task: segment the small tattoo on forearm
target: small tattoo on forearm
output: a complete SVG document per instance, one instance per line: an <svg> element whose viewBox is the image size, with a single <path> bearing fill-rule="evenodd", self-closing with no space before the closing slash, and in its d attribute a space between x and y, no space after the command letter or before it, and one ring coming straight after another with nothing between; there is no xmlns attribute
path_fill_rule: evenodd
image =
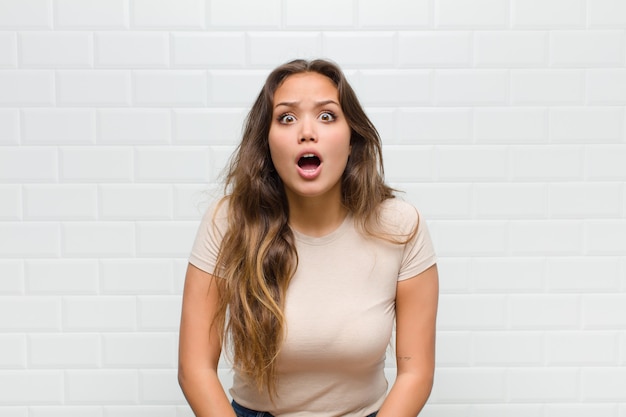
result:
<svg viewBox="0 0 626 417"><path fill-rule="evenodd" d="M409 356L402 356L397 358L399 359L397 360L406 361L410 360L413 358Z"/></svg>

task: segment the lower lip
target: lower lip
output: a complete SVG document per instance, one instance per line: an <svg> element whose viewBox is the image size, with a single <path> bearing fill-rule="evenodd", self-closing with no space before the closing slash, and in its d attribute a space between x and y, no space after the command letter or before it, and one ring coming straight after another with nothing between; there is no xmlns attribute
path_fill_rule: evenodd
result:
<svg viewBox="0 0 626 417"><path fill-rule="evenodd" d="M298 166L297 167L298 172L301 177L305 179L310 180L317 178L320 175L321 171L321 165L320 165L314 170L305 170Z"/></svg>

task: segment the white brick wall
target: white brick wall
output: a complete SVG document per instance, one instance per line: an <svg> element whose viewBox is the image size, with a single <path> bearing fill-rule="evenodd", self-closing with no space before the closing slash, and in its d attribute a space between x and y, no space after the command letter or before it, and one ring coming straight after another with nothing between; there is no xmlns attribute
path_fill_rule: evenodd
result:
<svg viewBox="0 0 626 417"><path fill-rule="evenodd" d="M244 117L270 68L294 57L330 57L341 64L383 136L387 178L427 216L440 258L441 294L436 384L423 417L626 417L626 34L626 0L359 0L306 2L287 0L0 0L0 415L4 417L192 417L175 380L177 331L186 258L203 208L215 192L216 180L239 136ZM228 386L232 377L225 364L220 374Z"/></svg>

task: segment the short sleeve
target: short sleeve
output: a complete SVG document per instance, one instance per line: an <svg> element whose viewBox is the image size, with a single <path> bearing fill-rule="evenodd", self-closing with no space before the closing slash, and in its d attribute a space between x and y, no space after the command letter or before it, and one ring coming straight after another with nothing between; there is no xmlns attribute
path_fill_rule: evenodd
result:
<svg viewBox="0 0 626 417"><path fill-rule="evenodd" d="M397 279L399 281L411 278L419 274L435 264L437 260L434 248L426 222L415 207L408 203L402 200L395 198L386 201L384 209L386 220L397 231L404 236L409 236L414 230L415 232L411 239L403 245L403 250L400 268Z"/></svg>
<svg viewBox="0 0 626 417"><path fill-rule="evenodd" d="M227 202L222 204L215 204L210 206L205 213L199 226L189 258L189 263L206 272L212 274L216 274L216 263L223 237L227 229L228 224L227 219Z"/></svg>

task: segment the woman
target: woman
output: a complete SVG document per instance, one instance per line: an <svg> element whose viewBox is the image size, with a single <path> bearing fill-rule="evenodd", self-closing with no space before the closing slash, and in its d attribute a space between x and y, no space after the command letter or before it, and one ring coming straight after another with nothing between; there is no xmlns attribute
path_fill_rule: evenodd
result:
<svg viewBox="0 0 626 417"><path fill-rule="evenodd" d="M433 381L438 279L435 256L425 223L413 207L395 198L382 177L381 140L339 68L332 62L296 60L276 68L268 77L247 118L243 138L232 159L226 177L226 196L204 216L191 254L184 289L179 352L179 382L190 405L197 417L297 416L416 417L429 396ZM216 373L223 346L229 346L235 374L230 403ZM384 360L395 322L397 377L389 392L384 374Z"/></svg>

